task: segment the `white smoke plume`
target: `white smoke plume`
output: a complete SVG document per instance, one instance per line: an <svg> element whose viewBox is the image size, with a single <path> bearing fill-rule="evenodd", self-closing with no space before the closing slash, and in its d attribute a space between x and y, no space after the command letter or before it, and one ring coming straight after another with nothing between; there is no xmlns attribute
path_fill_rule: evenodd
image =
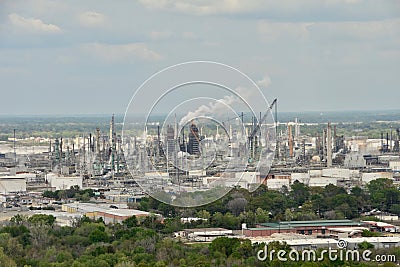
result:
<svg viewBox="0 0 400 267"><path fill-rule="evenodd" d="M225 113L226 115L228 107L236 103L240 102L239 98L233 95L229 95L231 96L225 96L224 98L216 100L215 102L211 102L207 105L202 105L197 109L195 111L191 111L181 119L179 124L182 125L200 116L220 115Z"/></svg>

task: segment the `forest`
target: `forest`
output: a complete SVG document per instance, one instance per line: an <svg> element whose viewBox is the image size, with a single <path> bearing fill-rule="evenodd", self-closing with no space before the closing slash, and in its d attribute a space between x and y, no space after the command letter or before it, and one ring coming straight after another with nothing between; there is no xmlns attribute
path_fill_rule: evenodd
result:
<svg viewBox="0 0 400 267"><path fill-rule="evenodd" d="M186 243L173 238L173 233L185 228L206 227L222 227L230 229L239 229L243 221L252 227L258 222L293 220L310 220L322 218L330 219L343 218L356 219L378 219L374 217L360 217L362 212L375 208L400 214L400 193L391 180L379 179L369 183L366 189L355 187L348 193L342 188L331 185L321 188L311 188L301 183L294 183L289 190L272 191L263 186L252 194L237 188L221 199L208 205L194 209L176 208L157 201L149 196L133 206L137 208L164 215L165 219L161 222L155 215L143 218L130 217L121 224L105 225L102 220L92 220L86 217L73 221L72 226L59 226L52 215L37 214L28 218L22 215L17 215L0 228L0 266L29 266L33 267L56 266L94 266L98 267L107 266L127 267L134 266L322 266L377 266L376 263L330 261L326 259L322 262L299 262L259 261L256 256L262 245L252 245L249 240L234 238L218 238L210 243ZM91 193L72 188L68 192L44 193L50 197L61 200ZM371 244L365 244L360 248L369 248L375 253L395 255L400 259L400 249L395 248L376 251ZM206 220L192 223L181 223L180 218L185 216L197 216ZM290 250L288 245L277 242L272 244L272 248ZM379 235L379 233L365 232L364 236ZM390 262L383 266L396 266Z"/></svg>

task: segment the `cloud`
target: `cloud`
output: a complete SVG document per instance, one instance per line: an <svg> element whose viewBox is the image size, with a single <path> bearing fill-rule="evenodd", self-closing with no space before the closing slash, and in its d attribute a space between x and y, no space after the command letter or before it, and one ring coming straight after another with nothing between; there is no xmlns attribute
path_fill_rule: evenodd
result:
<svg viewBox="0 0 400 267"><path fill-rule="evenodd" d="M260 21L257 26L258 33L260 34L262 40L267 42L271 41L275 41L283 37L290 37L294 38L298 40L304 40L308 38L309 34L309 28L315 23L309 22L301 22L297 23L285 22L278 22Z"/></svg>
<svg viewBox="0 0 400 267"><path fill-rule="evenodd" d="M90 44L87 44L83 46L84 51L91 54L95 57L108 62L134 62L138 60L145 61L154 61L161 60L162 56L156 52L150 49L143 43L133 43L118 45L114 45L98 43L94 43Z"/></svg>
<svg viewBox="0 0 400 267"><path fill-rule="evenodd" d="M149 37L153 40L161 40L170 38L172 35L172 33L168 31L152 31L149 35Z"/></svg>
<svg viewBox="0 0 400 267"><path fill-rule="evenodd" d="M32 33L47 33L52 34L61 32L61 28L56 25L52 24L47 24L43 22L43 21L39 19L29 18L25 18L15 13L13 13L8 16L9 20L12 24L13 25L18 28Z"/></svg>
<svg viewBox="0 0 400 267"><path fill-rule="evenodd" d="M267 75L265 75L261 80L257 81L257 85L264 88L268 87L271 84L271 80L269 76Z"/></svg>
<svg viewBox="0 0 400 267"><path fill-rule="evenodd" d="M79 18L80 24L86 27L97 27L102 26L104 25L106 21L106 17L102 14L92 11L86 11L88 12L81 13L79 16Z"/></svg>
<svg viewBox="0 0 400 267"><path fill-rule="evenodd" d="M224 14L246 12L257 10L257 6L262 6L264 1L262 0L249 0L245 1L237 0L223 0L219 1L205 0L200 1L176 0L139 0L141 4L148 8L155 9L166 9L178 11L184 13L199 15L208 15L224 13Z"/></svg>
<svg viewBox="0 0 400 267"><path fill-rule="evenodd" d="M322 22L313 24L310 28L311 34L316 35L320 37L330 37L330 39L343 40L352 40L357 39L363 41L377 39L375 40L381 41L380 37L385 39L390 38L397 38L400 33L400 19L386 19L388 20L374 21L352 22Z"/></svg>
<svg viewBox="0 0 400 267"><path fill-rule="evenodd" d="M296 41L305 41L312 40L318 42L339 42L344 43L352 41L370 41L374 40L381 41L382 39L391 40L397 38L400 34L400 19L386 19L388 20L372 21L347 21L325 22L272 22L263 20L258 22L257 29L258 32L262 41L267 42L272 42L285 40L292 39Z"/></svg>
<svg viewBox="0 0 400 267"><path fill-rule="evenodd" d="M257 14L264 17L283 18L294 20L312 15L317 17L322 20L328 20L334 17L345 17L350 20L361 18L361 17L367 20L377 16L387 16L387 11L399 4L397 0L390 0L377 2L376 0L304 0L287 0L283 1L269 0L221 0L217 1L213 0L138 0L142 5L150 9L159 9L172 11L194 15L220 15L243 14Z"/></svg>

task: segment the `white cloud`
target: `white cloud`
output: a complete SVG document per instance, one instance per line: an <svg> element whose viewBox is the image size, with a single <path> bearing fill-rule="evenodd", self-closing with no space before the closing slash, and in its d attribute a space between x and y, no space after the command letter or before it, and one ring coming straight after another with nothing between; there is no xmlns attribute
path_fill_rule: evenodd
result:
<svg viewBox="0 0 400 267"><path fill-rule="evenodd" d="M304 17L304 14L313 14L318 16L336 14L342 16L344 15L350 19L354 19L354 15L360 16L367 18L371 15L383 14L392 6L396 5L396 0L387 0L377 4L377 0L301 0L285 0L283 1L269 0L179 0L138 0L142 5L150 9L160 9L195 15L242 14L253 13L274 15L273 17L279 16L287 18L300 17Z"/></svg>
<svg viewBox="0 0 400 267"><path fill-rule="evenodd" d="M224 13L224 14L246 12L253 11L257 9L257 7L263 6L264 0L249 0L245 1L237 0L222 0L218 1L208 0L197 1L179 0L139 0L141 4L148 8L157 9L165 9L174 10L185 13L199 15L208 15Z"/></svg>
<svg viewBox="0 0 400 267"><path fill-rule="evenodd" d="M161 60L162 56L156 52L148 48L145 44L141 43L132 43L119 45L115 45L96 43L91 43L83 46L84 51L91 54L95 57L108 62L134 62L138 60L145 61L154 61Z"/></svg>
<svg viewBox="0 0 400 267"><path fill-rule="evenodd" d="M88 12L81 13L79 16L79 20L81 24L82 25L86 27L97 27L102 26L104 25L106 21L106 17L102 14L92 11L86 11Z"/></svg>
<svg viewBox="0 0 400 267"><path fill-rule="evenodd" d="M351 41L358 41L375 40L380 41L384 39L389 40L400 37L400 19L387 19L389 20L373 21L355 21L319 22L299 22L295 23L287 22L278 22L260 21L257 26L257 29L262 41L267 42L271 42L293 39L297 41L302 41L311 40L319 42L340 42L345 43Z"/></svg>
<svg viewBox="0 0 400 267"><path fill-rule="evenodd" d="M304 40L308 38L309 34L309 28L315 23L308 23L300 22L302 23L276 22L260 21L257 26L259 34L261 35L261 39L268 42L272 41L276 41L282 37L290 37L294 38L298 40Z"/></svg>
<svg viewBox="0 0 400 267"><path fill-rule="evenodd" d="M267 75L265 75L261 80L257 81L257 85L264 88L268 87L271 83L271 78Z"/></svg>
<svg viewBox="0 0 400 267"><path fill-rule="evenodd" d="M168 31L152 31L149 35L152 40L160 40L167 39L172 36L172 33Z"/></svg>
<svg viewBox="0 0 400 267"><path fill-rule="evenodd" d="M310 27L310 32L313 34L318 34L318 36L324 36L329 37L333 39L339 40L343 40L344 37L348 40L355 39L366 40L370 40L380 38L395 38L399 36L400 32L400 19L387 19L389 20L375 21L353 22L324 22L316 23Z"/></svg>
<svg viewBox="0 0 400 267"><path fill-rule="evenodd" d="M13 13L8 16L10 22L16 27L23 30L34 33L59 33L61 32L61 28L56 25L52 24L48 24L44 23L41 19L27 18L23 17L15 13Z"/></svg>

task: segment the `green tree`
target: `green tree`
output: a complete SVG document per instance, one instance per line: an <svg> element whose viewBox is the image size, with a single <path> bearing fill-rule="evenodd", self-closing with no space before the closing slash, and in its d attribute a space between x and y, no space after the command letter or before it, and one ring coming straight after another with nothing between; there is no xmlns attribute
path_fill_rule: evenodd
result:
<svg viewBox="0 0 400 267"><path fill-rule="evenodd" d="M42 224L50 226L53 226L56 219L53 215L39 214L35 214L28 218L28 222L29 222L32 224Z"/></svg>
<svg viewBox="0 0 400 267"><path fill-rule="evenodd" d="M290 187L291 187L291 191L289 192L289 196L290 198L293 202L295 206L299 206L303 205L306 201L308 201L310 197L310 190L308 186L296 180Z"/></svg>
<svg viewBox="0 0 400 267"><path fill-rule="evenodd" d="M210 251L214 253L221 253L228 257L235 251L240 247L240 240L236 238L220 237L212 241L210 245L209 246Z"/></svg>
<svg viewBox="0 0 400 267"><path fill-rule="evenodd" d="M132 216L126 219L122 222L125 226L129 228L135 227L139 224L138 223L136 216Z"/></svg>
<svg viewBox="0 0 400 267"><path fill-rule="evenodd" d="M92 232L89 235L89 239L92 243L103 242L107 242L109 241L109 237L105 231L101 231L103 230L97 228Z"/></svg>
<svg viewBox="0 0 400 267"><path fill-rule="evenodd" d="M375 248L374 247L374 245L366 241L364 241L358 244L358 248L362 250L371 249Z"/></svg>

